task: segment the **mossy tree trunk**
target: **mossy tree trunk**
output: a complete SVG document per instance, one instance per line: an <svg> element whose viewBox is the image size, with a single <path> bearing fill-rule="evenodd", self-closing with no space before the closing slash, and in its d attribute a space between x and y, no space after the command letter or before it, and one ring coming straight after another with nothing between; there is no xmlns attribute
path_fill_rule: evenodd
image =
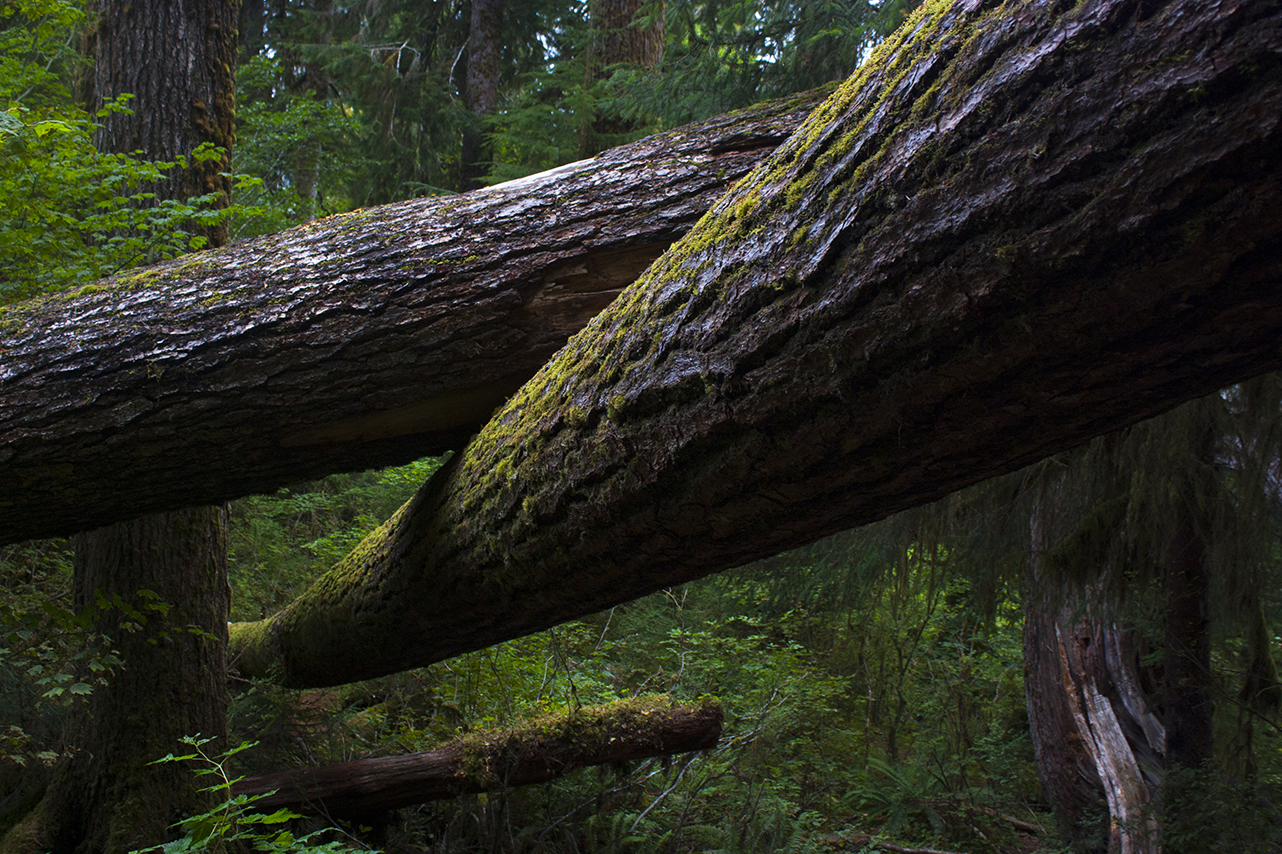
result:
<svg viewBox="0 0 1282 854"><path fill-rule="evenodd" d="M179 749L182 736L214 737L226 732L226 625L229 597L226 574L226 508L203 508L158 515L81 535L76 542L75 605L96 609L95 629L109 635L124 665L104 687L98 687L69 723L65 740L72 756L57 772L43 802L0 843L5 852L54 852L60 854L115 854L161 843L173 837L172 823L203 811L211 804L190 769L179 764L149 765L151 761Z"/></svg>
<svg viewBox="0 0 1282 854"><path fill-rule="evenodd" d="M649 697L547 714L511 730L474 732L427 752L355 760L339 764L242 778L233 785L232 794L256 797L256 806L266 811L282 807L348 818L369 818L385 811L467 793L488 792L549 781L579 768L710 749L716 746L723 721L723 710L715 700L696 706L676 706L666 699Z"/></svg>
<svg viewBox="0 0 1282 854"><path fill-rule="evenodd" d="M1280 365L1282 220L1282 4L1275 2L1136 4L1125 0L1007 3L928 3L783 146L525 385L465 449L388 522L296 602L266 622L233 627L232 643L244 672L264 675L273 667L292 686L335 684L416 666L508 639L923 503Z"/></svg>

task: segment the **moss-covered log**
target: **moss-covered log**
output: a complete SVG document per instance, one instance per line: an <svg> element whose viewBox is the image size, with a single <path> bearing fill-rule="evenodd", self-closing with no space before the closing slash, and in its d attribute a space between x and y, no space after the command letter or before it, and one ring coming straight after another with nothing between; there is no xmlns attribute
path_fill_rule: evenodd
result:
<svg viewBox="0 0 1282 854"><path fill-rule="evenodd" d="M261 796L254 804L261 809L289 808L351 818L468 793L486 792L552 780L578 768L714 748L720 735L723 717L720 705L712 700L695 707L674 705L664 697L651 697L545 715L512 729L475 732L429 752L356 760L340 764L243 778L232 787L233 795Z"/></svg>
<svg viewBox="0 0 1282 854"><path fill-rule="evenodd" d="M511 393L699 218L727 188L793 132L822 96L815 92L661 134L548 173L461 196L413 200L321 220L290 230L0 310L0 543L84 530L151 512L224 500L327 474L399 463L461 447Z"/></svg>
<svg viewBox="0 0 1282 854"><path fill-rule="evenodd" d="M416 666L515 637L931 500L1282 364L1282 8L1277 0L1217 3L1114 0L998 2L930 2L784 145L538 373L416 497L296 602L266 622L232 626L242 672L275 673L291 685L328 685Z"/></svg>

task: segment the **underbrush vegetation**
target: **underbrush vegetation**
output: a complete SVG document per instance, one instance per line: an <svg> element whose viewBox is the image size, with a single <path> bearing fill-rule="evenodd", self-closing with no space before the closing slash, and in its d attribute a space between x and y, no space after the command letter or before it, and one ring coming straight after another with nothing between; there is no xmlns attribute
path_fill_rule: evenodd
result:
<svg viewBox="0 0 1282 854"><path fill-rule="evenodd" d="M659 593L584 620L411 672L337 689L291 692L264 683L244 684L232 703L233 738L258 742L232 761L237 774L430 749L464 731L513 725L531 714L659 692L685 703L715 695L726 710L725 728L717 749L697 754L582 770L545 785L463 797L400 811L364 837L373 845L396 851L825 851L862 846L877 838L995 852L1030 850L1054 825L1041 812L1024 707L1019 608L1011 596L976 593L943 552L890 548L868 532L844 536L741 570ZM343 476L233 505L233 619L255 619L283 604L398 505L436 465L424 461L403 469Z"/></svg>

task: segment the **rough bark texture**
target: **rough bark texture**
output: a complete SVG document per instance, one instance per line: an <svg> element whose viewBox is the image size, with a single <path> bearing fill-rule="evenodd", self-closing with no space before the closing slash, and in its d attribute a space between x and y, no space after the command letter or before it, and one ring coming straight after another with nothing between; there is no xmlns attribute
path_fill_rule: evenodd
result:
<svg viewBox="0 0 1282 854"><path fill-rule="evenodd" d="M176 170L155 188L158 198L183 200L212 193L221 194L215 207L226 207L230 192L230 153L234 137L235 77L239 0L99 0L94 62L95 76L95 109L123 94L133 95L132 114L112 113L103 118L94 141L99 150L114 152L142 151L147 159L171 161L180 156L189 157L197 146L206 142L226 150L225 156L191 169ZM206 230L211 246L226 243L226 228L220 226Z"/></svg>
<svg viewBox="0 0 1282 854"><path fill-rule="evenodd" d="M1062 642L1065 633L1061 631L1061 602L1055 601L1050 589L1031 583L1025 597L1024 630L1023 636L1026 704L1029 717L1029 729L1039 778L1045 798L1053 807L1061 838L1087 849L1099 850L1107 837L1102 825L1106 820L1103 787L1091 750L1081 737L1064 682L1062 664L1067 657Z"/></svg>
<svg viewBox="0 0 1282 854"><path fill-rule="evenodd" d="M538 177L459 197L417 200L330 218L271 237L243 243L0 311L0 543L63 534L154 511L223 500L341 471L397 464L461 447L500 404L675 239L688 230L726 188L793 132L820 97L814 94L689 126Z"/></svg>
<svg viewBox="0 0 1282 854"><path fill-rule="evenodd" d="M24 849L113 854L158 845L172 838L175 821L207 810L215 800L189 768L148 764L175 749L183 736L198 734L213 740L225 739L227 618L230 592L227 579L227 510L225 505L157 514L121 522L77 537L74 577L78 610L99 603L127 603L132 612L113 609L99 614L97 629L113 639L123 670L91 695L88 713L71 722L63 737L70 754L29 821L6 836L5 848ZM100 151L139 151L152 160L173 160L206 143L225 148L223 158L177 170L152 190L160 201L221 192L217 206L226 205L234 104L237 4L236 0L185 0L130 3L102 0L95 46L96 94L99 102L123 92L135 93L131 113L113 113L103 121L95 141ZM202 229L212 247L226 242L224 227ZM148 606L164 602L167 614Z"/></svg>
<svg viewBox="0 0 1282 854"><path fill-rule="evenodd" d="M923 503L1282 363L1282 62L1282 5L1275 1L1147 3L1111 0L1001 4L968 0L950 6L930 2L774 154L514 396L469 446L339 566L276 618L232 628L242 671L264 675L273 664L288 685L329 685L417 666L520 635Z"/></svg>
<svg viewBox="0 0 1282 854"><path fill-rule="evenodd" d="M583 767L714 748L720 735L723 715L718 704L695 707L670 707L666 702L627 701L614 705L582 709L512 731L476 733L426 753L357 760L336 765L245 778L232 786L233 795L260 795L275 791L255 803L266 810L282 807L322 811L325 815L357 818L392 809L472 793L544 782Z"/></svg>
<svg viewBox="0 0 1282 854"><path fill-rule="evenodd" d="M156 766L147 763L179 748L182 736L225 732L226 687L225 650L229 594L225 571L227 547L225 508L202 508L160 515L82 535L77 543L76 608L92 607L101 591L111 601L114 590L141 618L111 606L98 612L95 629L110 636L125 666L91 694L87 706L69 722L66 741L75 750L70 760L58 770L45 798L31 815L12 829L0 843L2 852L118 854L171 839L171 823L209 808L209 798L189 769L176 764ZM170 606L166 613L154 607L162 602ZM155 592L154 599L138 591Z"/></svg>

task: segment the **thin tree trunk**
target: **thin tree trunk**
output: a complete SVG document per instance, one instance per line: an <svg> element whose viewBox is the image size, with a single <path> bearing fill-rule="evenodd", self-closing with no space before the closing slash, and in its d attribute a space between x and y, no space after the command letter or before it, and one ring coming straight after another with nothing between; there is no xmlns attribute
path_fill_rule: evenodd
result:
<svg viewBox="0 0 1282 854"><path fill-rule="evenodd" d="M1167 580L1168 599L1163 663L1165 690L1163 709L1168 732L1168 758L1173 766L1200 769L1212 758L1211 702L1207 692L1210 679L1210 639L1207 606L1210 589L1205 556L1206 548L1200 525L1195 524L1190 515L1179 521L1170 546Z"/></svg>
<svg viewBox="0 0 1282 854"><path fill-rule="evenodd" d="M461 447L503 401L703 214L722 193L795 130L821 97L812 93L669 132L570 167L462 197L422 199L327 219L277 235L193 256L0 312L0 543L58 535L170 508L216 502L332 473L398 464Z"/></svg>
<svg viewBox="0 0 1282 854"><path fill-rule="evenodd" d="M1208 606L1210 583L1207 550L1207 513L1202 500L1209 490L1198 489L1198 479L1213 467L1216 435L1204 416L1190 437L1191 455L1200 471L1183 472L1182 511L1175 522L1166 557L1166 602L1162 673L1163 692L1162 705L1167 734L1167 778L1162 797L1167 807L1163 816L1166 854L1205 850L1200 841L1208 785L1216 771L1211 762L1213 758L1212 704L1209 692L1211 681L1211 645ZM1184 841L1197 840L1191 847Z"/></svg>
<svg viewBox="0 0 1282 854"><path fill-rule="evenodd" d="M467 67L464 105L475 115L475 122L464 130L462 144L460 189L466 191L480 188L483 184L482 178L490 170L493 157L492 147L485 138L484 119L497 108L502 44L502 24L505 0L471 0L470 24L467 45Z"/></svg>
<svg viewBox="0 0 1282 854"><path fill-rule="evenodd" d="M890 514L1043 457L1278 364L1278 252L1282 211L1282 90L1274 74L1282 4L1173 2L1148 18L1122 0L1095 0L1068 7L1048 1L993 8L977 1L926 7L782 147L514 396L468 447L343 562L274 619L232 628L242 671L265 676L273 666L288 685L327 685L417 666L524 634ZM1218 94L1213 102L1188 96L1190 84ZM1200 49L1171 55L1180 43Z"/></svg>

